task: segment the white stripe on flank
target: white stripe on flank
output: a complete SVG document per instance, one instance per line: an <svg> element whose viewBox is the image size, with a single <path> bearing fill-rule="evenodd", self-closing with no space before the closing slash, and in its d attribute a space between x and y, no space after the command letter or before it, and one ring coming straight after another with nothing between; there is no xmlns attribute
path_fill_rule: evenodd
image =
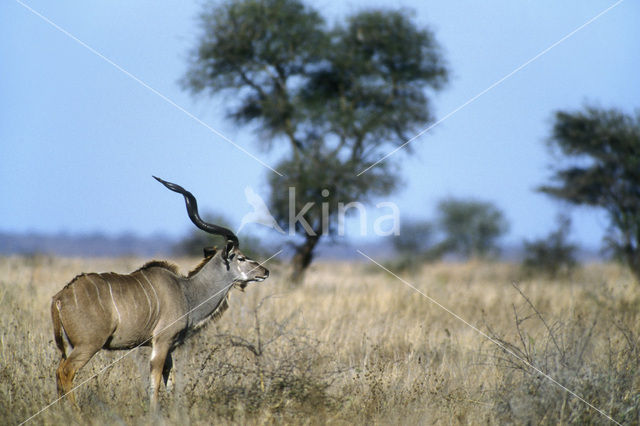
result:
<svg viewBox="0 0 640 426"><path fill-rule="evenodd" d="M151 320L151 309L152 311L151 302L149 296L143 285L138 279L134 277L135 281L139 284L143 291L147 299L149 308L148 309L148 315L144 326L145 330L149 324Z"/></svg>
<svg viewBox="0 0 640 426"><path fill-rule="evenodd" d="M136 297L132 297L132 299L134 306L134 312L137 312L138 311L138 307Z"/></svg>
<svg viewBox="0 0 640 426"><path fill-rule="evenodd" d="M109 281L103 278L107 283L109 287L109 291L111 296L112 302L116 311L118 318L118 324L122 323L121 322L121 316L120 314L113 295L112 288L112 287Z"/></svg>
<svg viewBox="0 0 640 426"><path fill-rule="evenodd" d="M71 285L72 291L74 296L75 306L78 307L78 302L76 293L75 288L75 286L73 285Z"/></svg>
<svg viewBox="0 0 640 426"><path fill-rule="evenodd" d="M152 289L154 293L156 300L156 314L160 313L159 312L159 300L156 291L151 282L143 271L141 269L141 273Z"/></svg>
<svg viewBox="0 0 640 426"><path fill-rule="evenodd" d="M98 287L95 282L91 279L90 275L85 275L86 278L92 283L96 290L99 303L102 309L102 310L106 312L106 310L103 304L102 303Z"/></svg>

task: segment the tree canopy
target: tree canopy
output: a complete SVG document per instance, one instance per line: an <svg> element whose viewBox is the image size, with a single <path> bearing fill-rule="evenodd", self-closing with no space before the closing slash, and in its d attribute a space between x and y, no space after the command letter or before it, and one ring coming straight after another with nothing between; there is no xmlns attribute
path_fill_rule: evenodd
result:
<svg viewBox="0 0 640 426"><path fill-rule="evenodd" d="M188 71L183 80L183 86L194 94L227 95L227 113L238 125L249 125L261 135L261 143L268 149L284 143L288 153L277 167L285 176L270 175L271 198L270 206L280 224L289 223L289 187L296 188L296 201L304 205L310 202L317 203L305 215L316 236L299 226L295 229L305 240L298 248L298 254L309 253L296 262L303 269L308 265L319 236L332 231L337 209L330 209L327 219L319 204L325 201L330 206L352 201L367 202L373 197L389 194L397 183L398 172L393 161L386 161L371 169L362 178L355 175L380 159L392 148L405 142L407 138L432 120L427 89L438 90L446 83L448 72L434 35L430 30L416 25L408 13L392 10L362 10L331 26L313 8L298 0L241 0L207 5L201 16L202 34L191 56ZM329 220L330 226L322 226L322 221Z"/></svg>
<svg viewBox="0 0 640 426"><path fill-rule="evenodd" d="M560 154L565 161L552 167L551 184L541 186L539 190L554 197L574 204L591 206L604 209L608 214L610 225L606 241L619 257L625 260L638 279L640 279L640 112L633 116L614 109L603 109L588 107L582 111L568 112L560 111L556 113L551 136L548 142L551 149Z"/></svg>

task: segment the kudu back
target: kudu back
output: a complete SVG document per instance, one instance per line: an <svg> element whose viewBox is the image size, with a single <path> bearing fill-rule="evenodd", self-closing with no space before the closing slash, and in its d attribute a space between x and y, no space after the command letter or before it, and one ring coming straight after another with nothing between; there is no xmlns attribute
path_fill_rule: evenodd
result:
<svg viewBox="0 0 640 426"><path fill-rule="evenodd" d="M151 261L130 274L102 273L86 273L77 276L52 298L51 310L55 342L63 355L56 373L58 395L67 395L75 405L75 398L72 392L74 375L101 349L128 349L140 346L151 346L150 371L150 401L152 408L156 408L160 381L163 377L165 386L172 370L171 351L205 323L220 316L226 310L229 291L234 287L243 290L250 281L262 281L268 277L269 271L258 263L248 258L240 251L237 237L228 229L202 221L199 216L195 197L178 185L155 178L168 188L184 196L189 216L195 225L210 233L225 236L227 242L222 252L206 248L207 257L187 276L182 276L174 265L161 261Z"/></svg>

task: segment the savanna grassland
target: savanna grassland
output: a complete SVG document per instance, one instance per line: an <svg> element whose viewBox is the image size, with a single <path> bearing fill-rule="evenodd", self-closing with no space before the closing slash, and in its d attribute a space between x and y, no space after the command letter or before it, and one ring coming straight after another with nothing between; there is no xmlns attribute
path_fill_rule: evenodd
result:
<svg viewBox="0 0 640 426"><path fill-rule="evenodd" d="M233 290L229 309L217 323L211 324L174 352L176 387L172 394L161 391L162 417L166 424L258 424L281 423L308 424L328 423L347 424L607 424L609 419L541 374L548 375L623 425L640 423L640 287L623 267L606 264L587 265L567 278L551 280L540 276L521 280L518 266L498 263L428 264L401 275L402 279L482 331L484 336L378 266L366 263L319 263L312 266L303 287L290 288L282 265L270 265L272 276L263 283L249 285L245 293ZM56 400L55 371L60 357L53 341L49 298L80 272L100 271L130 272L146 261L139 259L71 259L34 256L0 258L0 423L19 424ZM80 371L75 381L81 412L75 411L65 400L55 403L28 421L33 424L125 424L156 423L160 419L148 414L148 347L131 351L100 352ZM177 262L185 273L199 261L180 258Z"/></svg>

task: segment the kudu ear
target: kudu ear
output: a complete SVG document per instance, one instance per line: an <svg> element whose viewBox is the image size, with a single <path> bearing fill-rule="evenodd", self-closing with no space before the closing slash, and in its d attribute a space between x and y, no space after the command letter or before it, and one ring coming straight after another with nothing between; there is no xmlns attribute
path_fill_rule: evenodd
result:
<svg viewBox="0 0 640 426"><path fill-rule="evenodd" d="M215 246L211 247L206 247L203 249L204 255L205 258L214 256L217 252L217 247Z"/></svg>

